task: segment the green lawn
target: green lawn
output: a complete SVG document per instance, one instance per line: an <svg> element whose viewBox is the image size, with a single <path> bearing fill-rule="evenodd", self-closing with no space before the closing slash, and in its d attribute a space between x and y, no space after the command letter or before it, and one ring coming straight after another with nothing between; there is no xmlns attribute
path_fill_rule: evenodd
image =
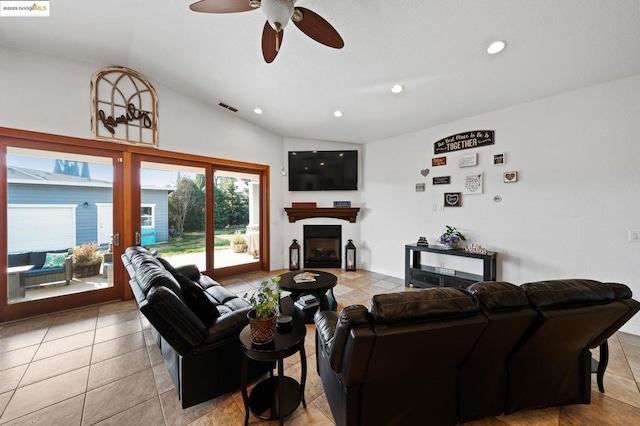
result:
<svg viewBox="0 0 640 426"><path fill-rule="evenodd" d="M145 246L152 250L157 250L165 256L169 256L188 253L197 253L205 251L205 233L185 233L180 241L172 237L168 242L149 245ZM236 229L227 229L215 232L214 243L215 249L225 249L230 248L231 239ZM245 232L242 228L240 232Z"/></svg>

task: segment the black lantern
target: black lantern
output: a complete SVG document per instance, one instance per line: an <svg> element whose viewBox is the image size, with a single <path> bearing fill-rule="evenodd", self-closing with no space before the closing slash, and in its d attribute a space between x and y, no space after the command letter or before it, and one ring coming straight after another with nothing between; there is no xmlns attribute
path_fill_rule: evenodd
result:
<svg viewBox="0 0 640 426"><path fill-rule="evenodd" d="M300 246L295 238L293 241L289 248L289 269L293 271L294 270L300 270Z"/></svg>
<svg viewBox="0 0 640 426"><path fill-rule="evenodd" d="M356 271L356 248L351 239L350 238L345 246L345 271Z"/></svg>

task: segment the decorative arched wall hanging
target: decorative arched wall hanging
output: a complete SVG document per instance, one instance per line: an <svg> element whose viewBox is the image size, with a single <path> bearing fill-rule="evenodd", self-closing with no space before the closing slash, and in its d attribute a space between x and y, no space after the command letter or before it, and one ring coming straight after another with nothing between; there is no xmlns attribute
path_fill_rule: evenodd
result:
<svg viewBox="0 0 640 426"><path fill-rule="evenodd" d="M158 128L157 95L155 88L150 84L144 76L133 70L123 67L112 66L101 69L94 74L91 84L92 126L92 135L96 139L158 147Z"/></svg>

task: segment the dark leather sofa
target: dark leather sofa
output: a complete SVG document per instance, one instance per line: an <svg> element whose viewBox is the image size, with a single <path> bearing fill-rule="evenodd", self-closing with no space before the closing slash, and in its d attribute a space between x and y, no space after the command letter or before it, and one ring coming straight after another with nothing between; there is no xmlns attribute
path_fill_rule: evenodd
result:
<svg viewBox="0 0 640 426"><path fill-rule="evenodd" d="M621 284L606 284L589 280L556 280L526 284L519 287L505 282L482 282L473 284L467 291L455 288L435 288L374 296L368 309L361 305L347 306L341 313L322 311L315 315L317 369L337 425L429 424L434 425L451 425L520 410L590 402L591 350L613 334L640 309L640 303L632 299L629 288Z"/></svg>
<svg viewBox="0 0 640 426"><path fill-rule="evenodd" d="M247 314L251 306L206 275L201 275L195 265L173 268L166 260L156 257L143 247L136 246L127 248L122 256L122 260L131 278L129 283L141 312L150 322L153 334L159 346L166 366L180 397L183 409L229 392L239 389L243 354L239 334L248 323ZM203 294L209 304L207 312L195 311L190 296L194 288ZM249 380L253 380L272 369L272 364L252 362L249 368Z"/></svg>
<svg viewBox="0 0 640 426"><path fill-rule="evenodd" d="M68 286L73 278L73 258L70 249L61 249L59 250L36 251L13 253L8 253L8 267L13 267L30 265L34 266L30 270L20 273L20 287L27 287L38 286L45 283L64 282ZM66 253L64 265L59 267L44 267L46 257L48 253Z"/></svg>

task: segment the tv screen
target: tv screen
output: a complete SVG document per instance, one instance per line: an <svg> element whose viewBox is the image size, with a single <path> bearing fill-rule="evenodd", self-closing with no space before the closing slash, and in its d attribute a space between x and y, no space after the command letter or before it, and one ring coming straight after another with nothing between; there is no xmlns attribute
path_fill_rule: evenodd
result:
<svg viewBox="0 0 640 426"><path fill-rule="evenodd" d="M357 190L358 164L358 150L350 151L292 151L288 152L289 162L289 191L315 191L338 190Z"/></svg>

